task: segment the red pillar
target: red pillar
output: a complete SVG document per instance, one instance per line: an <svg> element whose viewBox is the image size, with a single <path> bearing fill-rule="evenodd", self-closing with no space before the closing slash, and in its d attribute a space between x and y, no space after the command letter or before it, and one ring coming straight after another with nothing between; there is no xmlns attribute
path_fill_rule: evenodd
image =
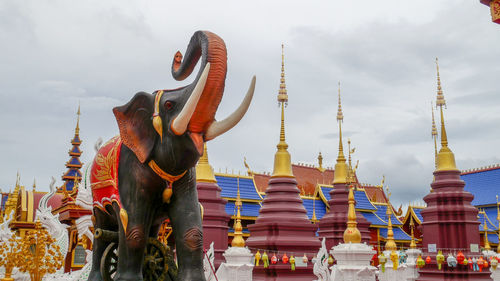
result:
<svg viewBox="0 0 500 281"><path fill-rule="evenodd" d="M203 237L204 249L208 250L212 241L214 244L214 263L216 269L224 261L224 257L222 255L228 247L228 225L230 217L225 211L225 206L227 202L225 199L221 198L221 188L216 183L210 182L197 182L198 198L203 207L203 218L202 222L203 228Z"/></svg>

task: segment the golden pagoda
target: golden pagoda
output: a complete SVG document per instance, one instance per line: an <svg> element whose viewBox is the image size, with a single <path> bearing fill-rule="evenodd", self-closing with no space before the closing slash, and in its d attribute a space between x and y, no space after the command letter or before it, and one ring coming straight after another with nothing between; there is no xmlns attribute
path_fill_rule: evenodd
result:
<svg viewBox="0 0 500 281"><path fill-rule="evenodd" d="M395 251L398 249L394 240L394 236L391 219L392 213L392 208L390 202L390 196L391 194L388 187L386 187L388 201L386 215L387 213L388 218L387 231L387 240L385 245L385 249L391 251Z"/></svg>
<svg viewBox="0 0 500 281"><path fill-rule="evenodd" d="M349 187L348 203L349 201L348 214L347 227L344 233L344 243L360 243L361 241L361 234L358 228L357 227L355 207L355 202L353 188L352 184L350 189Z"/></svg>
<svg viewBox="0 0 500 281"><path fill-rule="evenodd" d="M243 231L242 233L243 228L241 222L241 212L242 202L240 196L239 182L239 178L238 177L237 184L237 196L235 204L237 211L236 217L234 223L234 237L231 243L232 248L233 247L245 247L245 241L243 237Z"/></svg>

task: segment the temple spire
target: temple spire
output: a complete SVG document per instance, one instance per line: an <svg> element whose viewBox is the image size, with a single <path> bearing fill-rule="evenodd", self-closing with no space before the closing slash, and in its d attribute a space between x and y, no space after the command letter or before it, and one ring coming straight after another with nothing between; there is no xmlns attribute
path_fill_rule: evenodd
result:
<svg viewBox="0 0 500 281"><path fill-rule="evenodd" d="M277 151L275 155L274 168L272 177L293 177L292 169L291 164L291 158L290 154L287 149L288 145L285 140L285 131L284 112L284 108L288 102L288 98L285 81L284 62L284 47L282 43L282 61L281 72L280 87L278 97L278 101L281 107L281 121L280 136L280 140L277 146Z"/></svg>
<svg viewBox="0 0 500 281"><path fill-rule="evenodd" d="M349 190L348 201L349 205L348 208L348 212L347 227L344 233L344 243L360 243L361 241L361 234L358 228L357 227L356 215L355 210L355 201L353 189L353 188L352 184Z"/></svg>
<svg viewBox="0 0 500 281"><path fill-rule="evenodd" d="M436 125L435 120L434 111L434 107L431 101L432 120L432 137L434 141L435 159L435 168L437 168L437 157L438 153L437 148L437 140L438 134Z"/></svg>
<svg viewBox="0 0 500 281"><path fill-rule="evenodd" d="M436 171L446 171L457 170L455 162L455 158L453 152L449 149L444 119L443 108L446 104L441 86L440 76L439 71L438 59L436 57L437 79L437 93L436 106L440 106L441 126L441 148L438 154L437 159L437 167Z"/></svg>
<svg viewBox="0 0 500 281"><path fill-rule="evenodd" d="M34 177L33 186L32 185L33 189L32 189L34 193L36 190L36 180Z"/></svg>
<svg viewBox="0 0 500 281"><path fill-rule="evenodd" d="M75 134L78 135L79 135L79 130L80 130L79 126L80 114L81 116L80 109L80 102L78 106L77 117L77 124L75 130Z"/></svg>
<svg viewBox="0 0 500 281"><path fill-rule="evenodd" d="M414 227L415 225L414 224L413 217L410 213L410 223L411 235L411 239L410 248L412 249L416 249L416 245L417 246L415 242L414 233Z"/></svg>
<svg viewBox="0 0 500 281"><path fill-rule="evenodd" d="M391 193L390 194L388 186L386 186L387 196L387 206L386 213L388 217L387 238L386 244L385 245L385 249L391 251L395 251L398 249L394 240L394 236L391 218L392 214L392 209L390 201L390 197Z"/></svg>
<svg viewBox="0 0 500 281"><path fill-rule="evenodd" d="M77 114L77 123L75 129L75 135L71 141L72 147L69 152L70 160L66 164L67 170L62 177L62 180L65 182L61 188L63 192L72 192L80 181L82 180L82 174L80 170L83 165L79 158L83 152L79 149L82 142L79 135L80 130L79 126L79 122L81 113L79 104Z"/></svg>
<svg viewBox="0 0 500 281"><path fill-rule="evenodd" d="M197 182L209 182L216 183L216 179L212 168L209 163L208 158L207 148L207 144L205 142L204 147L203 154L200 158L196 166L196 178Z"/></svg>
<svg viewBox="0 0 500 281"><path fill-rule="evenodd" d="M483 215L484 223L483 222L484 238L484 249L487 251L491 250L491 247L489 243L488 236L488 229L487 224L486 213L483 208L483 210L479 212L479 213Z"/></svg>
<svg viewBox="0 0 500 281"><path fill-rule="evenodd" d="M234 224L234 237L231 243L232 248L233 247L245 247L245 242L243 238L241 219L241 210L242 202L240 197L239 180L239 176L237 179L237 196L235 204L235 206L237 209L237 213Z"/></svg>
<svg viewBox="0 0 500 281"><path fill-rule="evenodd" d="M335 165L334 178L333 183L338 184L347 183L347 166L345 157L343 152L342 131L343 114L341 105L340 90L340 83L339 81L338 96L338 103L337 120L339 124L339 148L337 160Z"/></svg>

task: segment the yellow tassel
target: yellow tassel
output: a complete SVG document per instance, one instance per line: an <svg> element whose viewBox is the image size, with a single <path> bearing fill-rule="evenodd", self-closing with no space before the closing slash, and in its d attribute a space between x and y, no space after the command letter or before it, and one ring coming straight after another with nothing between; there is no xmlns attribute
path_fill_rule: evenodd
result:
<svg viewBox="0 0 500 281"><path fill-rule="evenodd" d="M128 215L126 210L122 208L120 210L120 217L121 221L124 231L125 235L127 233L128 219Z"/></svg>
<svg viewBox="0 0 500 281"><path fill-rule="evenodd" d="M154 128L160 136L161 142L162 140L162 120L160 116L158 115L153 117L153 124Z"/></svg>
<svg viewBox="0 0 500 281"><path fill-rule="evenodd" d="M170 203L170 199L172 195L172 189L168 187L164 190L163 195L163 202L168 203Z"/></svg>
<svg viewBox="0 0 500 281"><path fill-rule="evenodd" d="M157 92L155 99L154 111L153 118L153 126L154 128L160 136L161 142L162 140L162 120L160 116L159 115L159 104L164 91L161 90Z"/></svg>

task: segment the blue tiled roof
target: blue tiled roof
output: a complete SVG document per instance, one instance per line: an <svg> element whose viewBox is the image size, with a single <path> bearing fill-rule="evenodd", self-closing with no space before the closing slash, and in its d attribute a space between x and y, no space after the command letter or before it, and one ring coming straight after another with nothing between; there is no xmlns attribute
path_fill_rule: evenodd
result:
<svg viewBox="0 0 500 281"><path fill-rule="evenodd" d="M81 143L81 141L79 137L80 136L75 135L75 136L72 141L73 142L77 143Z"/></svg>
<svg viewBox="0 0 500 281"><path fill-rule="evenodd" d="M422 224L423 220L424 221L422 216L421 214L421 210L424 210L420 208L412 208L414 212Z"/></svg>
<svg viewBox="0 0 500 281"><path fill-rule="evenodd" d="M79 170L74 169L70 169L65 175L66 176L74 177L77 176L81 177L81 174Z"/></svg>
<svg viewBox="0 0 500 281"><path fill-rule="evenodd" d="M242 233L247 234L251 233L250 232L247 228L243 228ZM228 230L228 233L234 233L234 228L230 227Z"/></svg>
<svg viewBox="0 0 500 281"><path fill-rule="evenodd" d="M313 208L314 210L315 208L316 217L318 220L320 219L325 215L326 211L326 207L322 200L320 200L306 199L302 198L304 207L307 211L307 215L309 219L311 219L313 214ZM314 209L313 207L313 201L315 201L314 203Z"/></svg>
<svg viewBox="0 0 500 281"><path fill-rule="evenodd" d="M244 178L240 178L224 176L216 176L217 183L222 190L221 196L227 198L236 198L237 194L238 178L239 180L240 196L242 199L246 199L261 200L261 199L257 192L252 179Z"/></svg>
<svg viewBox="0 0 500 281"><path fill-rule="evenodd" d="M381 219L387 222L388 218L386 213L387 209L387 205L376 205L377 208L376 213ZM399 225L403 225L399 221L394 214L394 212L392 212L391 215L391 223L396 226Z"/></svg>
<svg viewBox="0 0 500 281"><path fill-rule="evenodd" d="M81 165L81 164L80 160L76 157L74 157L70 160L70 164L75 165Z"/></svg>
<svg viewBox="0 0 500 281"><path fill-rule="evenodd" d="M496 169L461 175L462 180L464 180L466 184L465 186L465 190L473 194L474 198L471 204L477 206L492 204L496 204L496 199L495 195L500 195L500 168Z"/></svg>
<svg viewBox="0 0 500 281"><path fill-rule="evenodd" d="M333 189L330 187L320 186L320 188L327 201L329 201L331 199L330 195L330 191Z"/></svg>
<svg viewBox="0 0 500 281"><path fill-rule="evenodd" d="M356 190L354 196L355 194L356 205L356 209L372 210L376 210L376 209L370 202L365 192L365 191L360 190ZM325 186L320 186L322 192L327 201L331 200L330 193L331 189L333 188Z"/></svg>
<svg viewBox="0 0 500 281"><path fill-rule="evenodd" d="M486 224L489 232L490 231L495 231L497 230L497 226L493 224L492 223L492 222L496 222L496 208L487 208L491 210L488 210L489 212L485 209L486 214ZM479 217L478 220L480 222L479 229L481 231L485 230L484 229L484 215L481 213L479 213L478 216ZM494 215L492 212L494 209ZM492 216L493 214L493 218Z"/></svg>
<svg viewBox="0 0 500 281"><path fill-rule="evenodd" d="M365 191L360 190L356 190L354 196L355 196L356 204L356 209L372 210L376 210L376 208L372 205L365 192Z"/></svg>
<svg viewBox="0 0 500 281"><path fill-rule="evenodd" d="M76 153L80 153L79 147L75 145L74 147L73 145L73 150L72 148L71 152Z"/></svg>
<svg viewBox="0 0 500 281"><path fill-rule="evenodd" d="M259 215L260 205L259 203L243 202L242 201L241 214L242 216L251 217L256 217ZM225 207L225 209L226 213L232 216L235 215L236 210L235 207L235 203L230 201L229 200Z"/></svg>
<svg viewBox="0 0 500 281"><path fill-rule="evenodd" d="M402 240L409 241L411 240L411 236L410 236L401 229L402 228L395 227L394 229L393 227L394 239L397 240ZM380 228L379 230L380 236L386 239L387 239L387 228Z"/></svg>
<svg viewBox="0 0 500 281"><path fill-rule="evenodd" d="M73 190L74 186L74 182L75 181L71 180L67 182L66 181L66 186L65 184L66 190L71 191Z"/></svg>
<svg viewBox="0 0 500 281"><path fill-rule="evenodd" d="M373 213L369 212L361 212L362 215L373 225L386 225L388 224L384 221L383 221Z"/></svg>
<svg viewBox="0 0 500 281"><path fill-rule="evenodd" d="M498 240L498 235L496 234L488 234L488 241L491 243L498 244L499 238Z"/></svg>

